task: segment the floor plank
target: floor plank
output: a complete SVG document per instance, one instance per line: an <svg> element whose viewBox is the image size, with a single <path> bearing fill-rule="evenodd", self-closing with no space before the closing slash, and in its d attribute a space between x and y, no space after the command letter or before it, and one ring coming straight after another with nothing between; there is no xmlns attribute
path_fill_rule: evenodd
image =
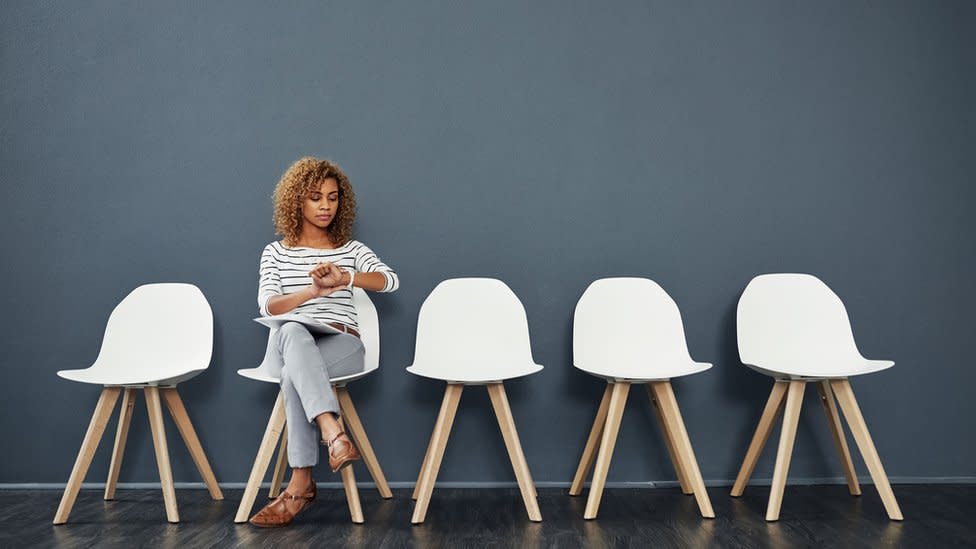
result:
<svg viewBox="0 0 976 549"><path fill-rule="evenodd" d="M101 490L81 490L68 525L54 526L50 521L61 497L59 491L0 490L0 547L162 546L183 549L199 547L236 547L337 546L398 548L403 547L704 547L737 548L768 547L941 547L976 546L976 527L970 519L976 507L976 485L899 485L894 487L906 517L903 523L889 521L878 496L872 492L858 498L851 497L844 486L789 486L778 523L767 523L763 517L770 488L751 485L742 498L728 498L726 487L709 488L717 519L701 519L694 499L683 495L678 488L606 489L598 520L586 521L582 518L586 499L567 496L567 489L538 489L544 523L528 522L518 489L436 489L424 525L410 525L413 504L410 489L396 489L392 500L383 500L375 490L361 490L365 525L351 525L344 495L339 489L319 489L319 499L289 528L264 530L232 522L242 490L225 490L225 501L212 501L205 489L177 489L182 523L167 524L160 490L118 490L114 501L103 501Z"/></svg>

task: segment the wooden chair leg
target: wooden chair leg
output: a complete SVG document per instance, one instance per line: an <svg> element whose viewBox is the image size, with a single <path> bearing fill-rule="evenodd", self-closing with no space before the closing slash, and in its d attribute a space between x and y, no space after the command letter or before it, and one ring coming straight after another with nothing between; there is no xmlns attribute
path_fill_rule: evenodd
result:
<svg viewBox="0 0 976 549"><path fill-rule="evenodd" d="M432 435L429 441L425 454L411 498L416 501L420 493L423 476L425 471L429 465L431 456L433 452L434 442L434 436ZM446 410L442 403L436 418L433 433L436 433L441 430L445 418Z"/></svg>
<svg viewBox="0 0 976 549"><path fill-rule="evenodd" d="M181 398L175 387L159 389L161 394L182 438L186 445L198 471L202 478L213 500L223 500L223 496L217 481Z"/></svg>
<svg viewBox="0 0 976 549"><path fill-rule="evenodd" d="M837 449L848 486L851 495L858 496L862 494L842 424L840 419L832 391L828 380L824 380L816 384L820 399L835 445Z"/></svg>
<svg viewBox="0 0 976 549"><path fill-rule="evenodd" d="M752 474L765 445L773 429L777 418L780 414L785 403L785 397L789 383L784 381L775 381L756 430L750 443L731 492L732 498L741 496Z"/></svg>
<svg viewBox="0 0 976 549"><path fill-rule="evenodd" d="M360 524L364 523L364 518L361 506L360 497L356 483L354 471L352 466L348 466L342 469L340 473L350 512L351 520L354 524Z"/></svg>
<svg viewBox="0 0 976 549"><path fill-rule="evenodd" d="M879 493L888 515L891 520L903 520L903 515L896 500L874 444L849 382L847 379L832 379L830 384L851 429L854 439L869 470L872 479Z"/></svg>
<svg viewBox="0 0 976 549"><path fill-rule="evenodd" d="M159 387L149 386L144 389L154 446L166 511L167 520L172 523L179 523L179 516L170 463Z"/></svg>
<svg viewBox="0 0 976 549"><path fill-rule="evenodd" d="M430 458L433 452L434 442L434 437L432 436L429 441L425 456L418 474L418 478L411 496L413 500L417 500L420 493L421 483L424 473L430 462ZM442 406L439 410L435 423L433 432L436 433L441 429L445 418L446 410L442 402Z"/></svg>
<svg viewBox="0 0 976 549"><path fill-rule="evenodd" d="M429 441L427 449L418 474L418 479L415 484L411 497L412 500L417 500L420 492L422 479L425 471L429 464L433 447L434 437L432 436ZM443 407L435 422L434 431L435 432L439 431L443 422L442 411L443 413Z"/></svg>
<svg viewBox="0 0 976 549"><path fill-rule="evenodd" d="M486 386L515 474L530 521L539 523L542 519L538 504L537 497L527 463L520 443L510 405L502 383L493 383Z"/></svg>
<svg viewBox="0 0 976 549"><path fill-rule="evenodd" d="M54 519L53 524L63 524L67 521L83 481L86 475L96 450L111 416L113 409L121 391L120 387L104 387L100 395L87 430Z"/></svg>
<svg viewBox="0 0 976 549"><path fill-rule="evenodd" d="M613 383L608 383L603 394L596 416L585 444L581 458L569 491L569 495L574 496L580 495L585 481L595 461L600 439L606 422L607 413L613 387Z"/></svg>
<svg viewBox="0 0 976 549"><path fill-rule="evenodd" d="M685 468L679 454L676 449L676 434L671 430L669 425L664 416L661 406L656 397L652 386L649 382L646 387L650 401L665 441L682 493L686 495L690 495L694 493L693 487L689 481Z"/></svg>
<svg viewBox="0 0 976 549"><path fill-rule="evenodd" d="M463 384L452 384L448 383L440 412L442 418L432 435L429 462L424 468L419 483L420 489L411 522L417 524L423 523L436 479L456 413L463 388Z"/></svg>
<svg viewBox="0 0 976 549"><path fill-rule="evenodd" d="M366 466L381 496L385 499L392 499L392 492L387 481L351 398L346 386L336 386L336 392L342 414L348 430L359 450Z"/></svg>
<svg viewBox="0 0 976 549"><path fill-rule="evenodd" d="M280 493L287 467L287 429L283 429L279 446L278 455L273 473L269 491L269 499L277 498Z"/></svg>
<svg viewBox="0 0 976 549"><path fill-rule="evenodd" d="M532 475L526 463L526 467L524 468L524 472L528 481L527 486L533 498L538 498L537 488L536 487Z"/></svg>
<svg viewBox="0 0 976 549"><path fill-rule="evenodd" d="M234 519L234 523L245 523L248 519L261 484L269 465L285 425L285 416L283 395L280 391L272 411L253 466L246 485L242 499Z"/></svg>
<svg viewBox="0 0 976 549"><path fill-rule="evenodd" d="M706 518L714 518L715 515L707 493L695 454L675 397L671 383L667 381L651 382L651 388L658 403L664 420L668 426L668 430L674 435L675 453L681 463L681 468L686 472L687 480L694 494L702 516Z"/></svg>
<svg viewBox="0 0 976 549"><path fill-rule="evenodd" d="M596 518L607 476L620 424L630 387L630 382L618 382L613 385L607 416L606 424L603 431L584 513L584 519L592 519Z"/></svg>
<svg viewBox="0 0 976 549"><path fill-rule="evenodd" d="M777 456L767 509L766 521L774 521L778 520L792 453L806 382L802 380L791 380L789 384L784 413L782 429L778 447Z"/></svg>
<svg viewBox="0 0 976 549"><path fill-rule="evenodd" d="M364 518L357 484L356 483L354 470L351 464L341 469L340 473L350 512L351 520L354 524L360 524L364 523ZM344 422L340 417L339 422L340 426L343 426Z"/></svg>
<svg viewBox="0 0 976 549"><path fill-rule="evenodd" d="M122 401L114 446L107 480L104 495L104 500L110 500L114 499L117 483L122 461L136 396L139 392L133 388L126 388L122 396Z"/></svg>

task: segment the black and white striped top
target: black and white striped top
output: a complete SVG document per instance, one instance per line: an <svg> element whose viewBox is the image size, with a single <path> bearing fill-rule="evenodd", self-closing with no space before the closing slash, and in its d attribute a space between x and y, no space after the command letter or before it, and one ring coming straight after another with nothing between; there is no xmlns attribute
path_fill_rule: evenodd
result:
<svg viewBox="0 0 976 549"><path fill-rule="evenodd" d="M277 241L269 244L263 250L259 270L258 306L262 316L271 316L267 308L268 301L274 296L296 293L313 283L308 272L316 265L326 262L335 263L340 269L358 272L380 272L385 276L386 283L381 292L392 292L398 288L399 280L395 272L380 260L370 248L355 240L351 240L336 249L322 249L303 247L289 248ZM352 300L352 290L342 289L324 297L313 298L289 312L308 315L321 322L329 323L336 322L358 329L358 320Z"/></svg>

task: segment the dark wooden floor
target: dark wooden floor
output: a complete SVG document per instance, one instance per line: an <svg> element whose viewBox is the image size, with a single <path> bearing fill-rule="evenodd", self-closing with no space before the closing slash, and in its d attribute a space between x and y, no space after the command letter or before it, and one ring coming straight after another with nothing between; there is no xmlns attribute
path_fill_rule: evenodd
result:
<svg viewBox="0 0 976 549"><path fill-rule="evenodd" d="M319 500L289 528L264 530L231 522L242 491L226 489L224 502L212 502L204 490L178 490L182 524L166 524L160 491L119 489L116 502L101 501L101 491L82 490L68 524L54 527L51 522L61 494L54 491L0 491L0 547L164 547L181 548L236 546L253 547L694 547L918 547L931 548L976 546L976 486L894 486L906 520L900 523L888 521L874 488L866 484L864 497L849 497L844 486L788 486L779 523L767 523L763 520L768 487L749 487L742 499L729 498L727 488L713 488L709 491L717 517L713 521L700 518L693 497L681 495L677 489L606 489L597 521L582 520L585 497L569 498L563 489L539 489L543 523L529 523L517 489L435 489L425 525L411 526L412 501L408 490L395 490L394 500L381 500L373 489L361 489L366 525L351 525L345 500L339 490L319 490Z"/></svg>

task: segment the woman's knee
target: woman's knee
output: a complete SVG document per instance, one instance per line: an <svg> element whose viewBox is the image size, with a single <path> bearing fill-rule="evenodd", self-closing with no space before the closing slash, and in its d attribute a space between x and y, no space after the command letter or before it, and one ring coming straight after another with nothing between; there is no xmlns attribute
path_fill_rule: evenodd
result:
<svg viewBox="0 0 976 549"><path fill-rule="evenodd" d="M297 336L309 334L308 330L301 322L284 322L279 329L279 335L284 336Z"/></svg>
<svg viewBox="0 0 976 549"><path fill-rule="evenodd" d="M330 377L333 378L342 377L355 374L362 372L365 368L364 356L366 352L361 345L350 353L338 359L329 360L326 367Z"/></svg>
<svg viewBox="0 0 976 549"><path fill-rule="evenodd" d="M285 344L303 339L314 340L307 328L302 324L298 322L286 322L278 329L277 336L278 344L283 347Z"/></svg>
<svg viewBox="0 0 976 549"><path fill-rule="evenodd" d="M287 399L289 395L296 392L293 381L291 377L290 373L287 368L283 368L280 375L279 382L280 388L282 389L284 398Z"/></svg>

